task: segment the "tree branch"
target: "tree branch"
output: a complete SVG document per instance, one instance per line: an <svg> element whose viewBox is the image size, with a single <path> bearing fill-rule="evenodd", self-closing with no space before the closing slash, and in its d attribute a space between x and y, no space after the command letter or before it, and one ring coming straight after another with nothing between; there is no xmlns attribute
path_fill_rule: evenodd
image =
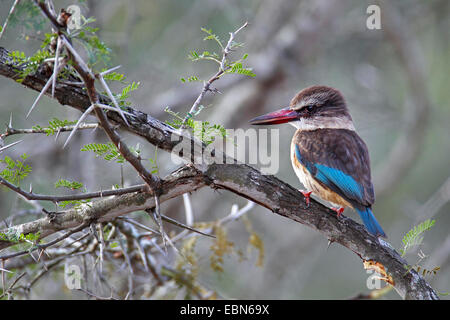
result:
<svg viewBox="0 0 450 320"><path fill-rule="evenodd" d="M55 203L65 201L78 200L82 200L94 198L111 196L115 195L119 195L136 192L142 191L145 189L145 185L139 185L123 188L112 190L99 191L95 192L71 195L58 196L56 195L47 195L35 194L31 192L27 192L18 187L4 179L0 176L0 184L5 186L26 198L28 200L33 200L50 201Z"/></svg>
<svg viewBox="0 0 450 320"><path fill-rule="evenodd" d="M112 221L115 217L132 212L155 207L154 194L151 192L136 192L132 194L126 194L93 202L88 205L83 205L78 208L74 208L54 214L50 216L30 222L14 226L0 232L3 233L14 231L19 234L33 234L40 233L40 238L44 238L59 231L77 227L95 222L99 222ZM166 201L187 192L192 192L204 186L203 176L194 169L189 167L183 167L169 175L162 183L161 188L161 202ZM0 240L0 250L15 244L15 242Z"/></svg>

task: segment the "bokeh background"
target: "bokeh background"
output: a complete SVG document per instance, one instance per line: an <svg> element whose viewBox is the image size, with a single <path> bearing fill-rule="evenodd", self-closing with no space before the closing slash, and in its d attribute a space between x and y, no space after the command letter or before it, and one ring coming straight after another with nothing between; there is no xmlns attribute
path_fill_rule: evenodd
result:
<svg viewBox="0 0 450 320"><path fill-rule="evenodd" d="M226 0L132 0L78 1L84 15L96 17L99 37L113 50L110 66L121 65L120 72L125 73L129 81L140 81L140 88L130 95L134 107L162 120L171 118L164 110L166 106L183 114L188 111L201 89L201 82L183 83L179 78L194 75L205 80L215 72L216 66L209 62L191 62L186 58L190 50L217 50L211 42L202 41L201 27L211 28L222 40L246 21L251 24L235 39L246 44L234 53L236 57L248 52L247 65L253 67L256 78L230 74L213 85L223 94L208 95L204 103L207 108L197 117L230 128L249 128L248 119L283 106L302 88L316 84L332 86L341 90L346 99L358 132L367 143L372 161L372 172L377 198L374 211L394 247L401 248L402 236L415 225L429 218L437 220L435 226L427 233L420 248L427 256L420 264L426 268L440 267L438 274L426 277L438 292L450 292L450 112L449 103L450 45L450 2L446 0L419 0L379 2L374 1ZM257 266L258 251L248 251L248 233L244 223L237 221L227 225L229 240L246 255L243 261L236 253L225 256L223 273L213 271L209 265L210 239L201 239L197 249L200 260L199 282L226 298L255 299L343 299L367 292L366 281L368 277L358 256L336 244L327 249L327 239L304 226L274 214L256 205L246 216L264 244L263 266ZM55 193L53 183L61 178L82 181L90 192L120 182L120 165L108 164L90 154L80 153L81 145L107 141L100 131L79 131L67 149L62 150L65 134L58 138L37 135L7 138L7 144L22 138L24 142L0 155L16 158L26 151L34 173L24 181L24 187L32 183L34 192ZM80 113L44 97L29 118L24 117L38 94L6 78L0 78L0 126L7 124L12 113L13 128L28 128L37 124L45 126L52 117L75 120ZM225 191L216 192L205 188L191 195L195 221L208 221L229 215L233 203L243 207L247 201ZM10 50L22 50L31 55L38 47L49 25L39 32L19 21L9 27L0 41L0 45ZM302 187L293 173L288 155L294 127L280 126L280 169L276 176L298 188ZM0 218L5 219L14 213L34 208L3 187L0 191ZM38 298L72 298L72 292L62 289L61 281L48 276L35 293ZM370 30L366 27L367 7L372 4L381 5L381 30ZM162 209L166 215L184 220L184 206L181 198L164 203ZM159 172L163 176L177 168L162 150L158 155ZM135 137L124 135L130 146L140 143L145 157L154 157L154 148ZM124 166L125 184L138 184L139 179L130 167ZM0 22L4 21L13 1L0 0ZM418 260L417 250L406 256L411 264ZM58 9L74 3L70 1L54 1ZM398 295L392 291L383 298L397 299ZM18 216L15 223L34 218ZM44 202L34 206L55 209ZM359 220L353 211L344 214Z"/></svg>

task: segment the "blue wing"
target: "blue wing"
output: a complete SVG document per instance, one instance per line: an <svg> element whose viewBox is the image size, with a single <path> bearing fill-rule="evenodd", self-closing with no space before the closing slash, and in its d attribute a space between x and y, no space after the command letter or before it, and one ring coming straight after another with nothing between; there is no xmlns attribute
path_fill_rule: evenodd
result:
<svg viewBox="0 0 450 320"><path fill-rule="evenodd" d="M369 206L374 202L374 195L370 175L370 167L367 149L362 141L353 131L343 130L324 129L296 134L294 139L296 156L299 162L307 168L307 169L316 180L338 194L356 207Z"/></svg>
<svg viewBox="0 0 450 320"><path fill-rule="evenodd" d="M298 145L295 145L296 156L300 163L302 163L313 176L313 177L332 190L336 192L342 196L347 199L353 199L359 202L363 202L364 191L363 188L354 178L338 169L334 168L321 164L316 164L306 161L301 155L300 150Z"/></svg>

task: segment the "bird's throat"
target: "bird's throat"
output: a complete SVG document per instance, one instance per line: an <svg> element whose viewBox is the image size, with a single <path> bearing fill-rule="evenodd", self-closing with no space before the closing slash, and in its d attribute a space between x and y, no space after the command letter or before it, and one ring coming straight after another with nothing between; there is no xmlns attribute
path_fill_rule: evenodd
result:
<svg viewBox="0 0 450 320"><path fill-rule="evenodd" d="M355 128L352 120L345 117L316 117L312 118L301 118L296 120L289 123L299 130L306 131L322 129L343 129L355 131Z"/></svg>

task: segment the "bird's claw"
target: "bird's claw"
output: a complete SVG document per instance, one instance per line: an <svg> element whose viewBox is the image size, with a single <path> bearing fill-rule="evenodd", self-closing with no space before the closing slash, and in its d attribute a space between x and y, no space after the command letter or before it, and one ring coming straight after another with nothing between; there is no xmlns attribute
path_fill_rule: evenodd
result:
<svg viewBox="0 0 450 320"><path fill-rule="evenodd" d="M330 208L337 213L337 218L341 218L340 217L342 214L345 208L342 207L338 208Z"/></svg>
<svg viewBox="0 0 450 320"><path fill-rule="evenodd" d="M310 205L310 197L312 193L312 191L307 191L299 190L303 195L305 198L306 207L307 209Z"/></svg>

